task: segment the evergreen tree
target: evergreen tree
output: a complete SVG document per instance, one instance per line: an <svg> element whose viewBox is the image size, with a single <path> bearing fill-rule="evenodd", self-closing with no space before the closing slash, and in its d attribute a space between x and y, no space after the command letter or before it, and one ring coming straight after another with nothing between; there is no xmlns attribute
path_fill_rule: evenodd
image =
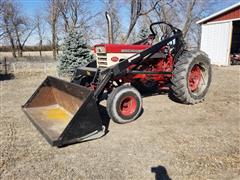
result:
<svg viewBox="0 0 240 180"><path fill-rule="evenodd" d="M83 38L83 34L82 36L81 32L77 31L73 30L75 31L70 31L67 36L64 40L62 47L62 53L58 58L58 71L60 75L72 75L78 67L84 66L84 65L93 60L93 56L91 54L90 49L87 48L87 45Z"/></svg>

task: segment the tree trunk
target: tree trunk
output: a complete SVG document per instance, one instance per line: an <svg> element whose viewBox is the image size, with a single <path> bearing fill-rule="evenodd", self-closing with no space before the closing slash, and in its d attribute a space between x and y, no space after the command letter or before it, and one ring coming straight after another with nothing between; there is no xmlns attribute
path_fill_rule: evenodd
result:
<svg viewBox="0 0 240 180"><path fill-rule="evenodd" d="M132 31L133 31L134 27L135 26L137 21L136 20L132 20L131 24L130 24L128 32L124 40L124 43L128 43L127 42L130 36Z"/></svg>
<svg viewBox="0 0 240 180"><path fill-rule="evenodd" d="M53 58L56 62L57 52L57 24L59 13L59 2L61 1L57 0L53 0L49 1L50 3L50 15L51 17L50 22L51 26L52 40L52 46Z"/></svg>
<svg viewBox="0 0 240 180"><path fill-rule="evenodd" d="M23 57L23 47L21 43L19 32L19 31L16 24L13 23L13 25L15 32L17 45L18 57Z"/></svg>
<svg viewBox="0 0 240 180"><path fill-rule="evenodd" d="M57 53L56 44L56 23L54 22L52 22L52 47L53 55L53 59L56 60Z"/></svg>
<svg viewBox="0 0 240 180"><path fill-rule="evenodd" d="M59 46L57 42L56 47L56 52L58 56L59 54Z"/></svg>
<svg viewBox="0 0 240 180"><path fill-rule="evenodd" d="M186 37L188 33L192 23L193 23L193 19L192 15L194 7L195 7L197 0L192 0L188 2L186 17L186 20L182 30L183 38L187 38Z"/></svg>
<svg viewBox="0 0 240 180"><path fill-rule="evenodd" d="M15 49L12 48L12 55L15 59L17 57Z"/></svg>
<svg viewBox="0 0 240 180"><path fill-rule="evenodd" d="M131 0L131 7L130 14L131 12L130 19L130 23L127 34L124 41L126 43L128 40L137 22L140 17L144 15L144 16L148 15L151 11L153 11L161 0L157 0L153 5L151 8L146 11L143 12L142 9L143 4L143 0Z"/></svg>
<svg viewBox="0 0 240 180"><path fill-rule="evenodd" d="M9 26L8 22L6 18L4 18L5 28L7 34L11 45L12 54L14 58L18 57L16 56L16 52L15 45L13 37L9 28Z"/></svg>
<svg viewBox="0 0 240 180"><path fill-rule="evenodd" d="M20 44L20 46L18 46L18 57L23 57L23 48Z"/></svg>
<svg viewBox="0 0 240 180"><path fill-rule="evenodd" d="M40 40L39 45L39 52L41 58L42 56L42 40Z"/></svg>
<svg viewBox="0 0 240 180"><path fill-rule="evenodd" d="M9 37L10 39L11 46L12 52L13 57L16 58L17 57L16 52L15 45L14 44L14 40L13 39Z"/></svg>

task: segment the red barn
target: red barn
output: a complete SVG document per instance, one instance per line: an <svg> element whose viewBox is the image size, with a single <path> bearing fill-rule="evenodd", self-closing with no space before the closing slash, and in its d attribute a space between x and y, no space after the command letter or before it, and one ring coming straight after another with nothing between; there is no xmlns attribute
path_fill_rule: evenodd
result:
<svg viewBox="0 0 240 180"><path fill-rule="evenodd" d="M212 61L212 64L220 65L224 65L226 66L230 64L230 54L240 53L240 2L232 6L222 10L203 19L196 23L201 24L202 28L201 41L201 50L205 51L208 54Z"/></svg>

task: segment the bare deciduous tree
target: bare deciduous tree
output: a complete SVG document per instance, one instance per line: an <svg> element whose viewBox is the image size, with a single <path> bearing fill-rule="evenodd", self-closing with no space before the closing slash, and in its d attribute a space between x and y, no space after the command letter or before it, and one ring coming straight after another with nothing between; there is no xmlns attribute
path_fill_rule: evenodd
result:
<svg viewBox="0 0 240 180"><path fill-rule="evenodd" d="M143 0L131 0L130 3L130 22L127 34L125 38L125 42L127 42L128 39L139 18L142 16L146 16L147 15L155 9L158 4L162 0L154 0L156 1L152 4L150 5L152 6L148 8L150 9L144 10L144 5Z"/></svg>
<svg viewBox="0 0 240 180"><path fill-rule="evenodd" d="M188 2L187 2L183 0L179 1L179 2L181 6L181 7L185 7L186 9L186 14L185 18L186 16L185 21L182 29L183 35L184 39L185 38L189 30L192 23L196 17L194 17L193 12L194 8L197 4L197 0L188 0Z"/></svg>
<svg viewBox="0 0 240 180"><path fill-rule="evenodd" d="M18 52L18 56L21 57L23 56L23 49L25 45L25 44L32 33L34 31L35 27L31 27L29 21L24 17L18 16L11 18L12 22L13 28L15 32L17 47Z"/></svg>
<svg viewBox="0 0 240 180"><path fill-rule="evenodd" d="M36 13L35 18L36 30L38 35L39 41L39 53L42 58L42 52L43 38L45 31L44 32L45 27L44 26L44 22L42 16L38 13Z"/></svg>
<svg viewBox="0 0 240 180"><path fill-rule="evenodd" d="M211 3L210 3L206 1L190 0L180 0L178 1L179 5L179 10L182 11L181 18L182 16L182 26L183 36L189 43L190 44L199 48L200 44L200 31L201 27L198 25L196 25L196 22L201 19L206 11L211 7Z"/></svg>
<svg viewBox="0 0 240 180"><path fill-rule="evenodd" d="M3 0L0 0L0 40L3 38L6 33L4 30L3 21L3 16L4 8L4 4Z"/></svg>
<svg viewBox="0 0 240 180"><path fill-rule="evenodd" d="M156 6L155 10L154 8L154 12L155 12L157 16L155 16L157 21L164 21L169 23L173 23L177 21L179 11L175 11L174 7L176 6L176 2L178 1L174 0L176 1L172 0L166 0L161 2ZM153 19L152 17L151 19Z"/></svg>
<svg viewBox="0 0 240 180"><path fill-rule="evenodd" d="M57 0L48 0L47 5L48 5L48 9L49 21L48 21L51 27L52 42L50 43L52 43L53 59L56 60L57 54L57 24L59 16L59 7L58 9L59 3L61 1Z"/></svg>
<svg viewBox="0 0 240 180"><path fill-rule="evenodd" d="M210 9L216 0L209 1L187 0L112 0L100 0L99 2L103 4L95 9L91 9L91 4L86 0L46 0L47 4L48 22L49 23L51 32L45 33L51 35L51 44L53 52L53 58L56 60L58 49L58 45L67 32L72 29L77 29L81 30L86 40L93 40L94 44L98 39L102 42L106 39L107 25L104 15L104 11L108 11L112 18L113 30L113 37L114 43L122 42L126 43L128 41L137 39L137 35L141 29L147 28L150 23L156 21L166 21L183 30L183 37L192 45L199 46L200 33L201 31L200 26L196 25L196 21L206 15L206 11ZM22 56L23 47L32 33L35 26L39 39L40 56L43 40L43 29L49 30L46 28L41 28L42 17L35 17L35 25L33 27L26 15L22 13L22 8L19 1L9 0L0 0L0 39L8 40L8 41L11 46L13 56L16 57L16 51L18 51L18 55ZM165 32L164 28L160 27L160 31ZM126 15L129 20L130 21L126 21ZM124 14L129 11L129 14Z"/></svg>
<svg viewBox="0 0 240 180"><path fill-rule="evenodd" d="M70 30L77 29L81 31L85 40L88 41L94 37L93 33L94 31L94 27L92 21L96 16L100 14L99 12L91 12L89 7L90 5L89 1L85 0L62 0L58 2L59 20L60 27L64 27L63 28L59 28L59 31L64 31L63 35L64 34L70 31ZM62 37L59 36L59 39L63 38ZM100 8L99 11L101 11Z"/></svg>
<svg viewBox="0 0 240 180"><path fill-rule="evenodd" d="M81 10L81 1L77 0L60 0L58 6L59 12L64 22L64 28L65 32L69 32L68 31L75 28L76 27L79 20L79 16L81 15L82 8Z"/></svg>
<svg viewBox="0 0 240 180"><path fill-rule="evenodd" d="M200 26L196 25L196 21L202 18L204 13L211 7L211 3L207 2L208 1L188 0L165 0L158 4L154 11L155 12L157 16L153 18L151 17L149 18L159 21L165 21L170 23L179 28L183 30L183 36L187 42L193 46L199 47L200 31ZM162 27L161 30L163 31Z"/></svg>
<svg viewBox="0 0 240 180"><path fill-rule="evenodd" d="M26 42L32 33L34 29L35 28L31 26L31 23L29 19L21 13L21 9L18 3L7 0L9 1L5 1L2 7L3 7L2 18L3 16L3 22L2 24L5 32L4 32L9 40L11 45L13 57L16 57L16 50L17 48L19 58L20 57L22 57L23 53L23 49L25 45Z"/></svg>
<svg viewBox="0 0 240 180"><path fill-rule="evenodd" d="M2 7L2 18L3 20L2 24L4 32L9 40L11 46L12 52L13 57L17 57L16 54L15 42L14 37L13 30L10 19L12 15L11 11L12 7L11 9L12 4L8 2L3 2Z"/></svg>

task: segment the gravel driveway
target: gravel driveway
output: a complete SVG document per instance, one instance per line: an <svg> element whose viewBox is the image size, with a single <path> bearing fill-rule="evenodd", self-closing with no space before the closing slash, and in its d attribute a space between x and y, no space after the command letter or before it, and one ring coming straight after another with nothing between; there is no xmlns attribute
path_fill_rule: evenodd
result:
<svg viewBox="0 0 240 180"><path fill-rule="evenodd" d="M124 125L116 124L110 121L109 133L101 139L73 145L62 148L51 147L30 122L21 110L22 106L46 76L40 73L16 73L16 79L0 82L1 105L0 126L0 179L120 179L153 179L157 178L186 179L240 179L240 156L239 152L240 142L240 68L236 66L233 67L214 67L212 84L205 102L197 105L184 105L176 103L170 100L167 95L161 95L144 98L144 113L137 121Z"/></svg>

